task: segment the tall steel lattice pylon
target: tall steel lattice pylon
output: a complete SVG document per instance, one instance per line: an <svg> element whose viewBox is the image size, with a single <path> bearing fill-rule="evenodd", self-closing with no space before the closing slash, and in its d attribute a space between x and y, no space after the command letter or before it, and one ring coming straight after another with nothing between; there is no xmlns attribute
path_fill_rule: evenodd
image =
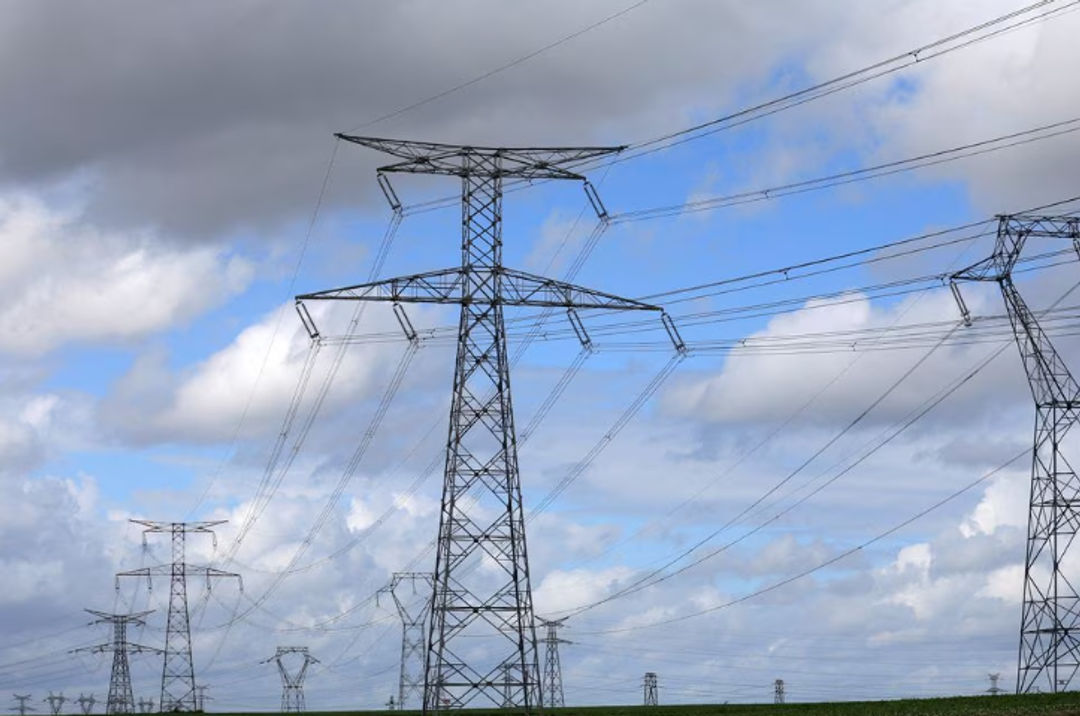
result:
<svg viewBox="0 0 1080 716"><path fill-rule="evenodd" d="M413 572L398 572L393 574L389 583L377 592L377 596L386 593L390 594L402 622L402 639L399 678L399 686L396 704L398 709L406 709L412 700L416 699L422 703L424 676L424 650L428 618L431 602L430 597L433 581L431 573ZM411 593L402 595L401 591L407 583L411 589ZM416 589L419 581L421 589Z"/></svg>
<svg viewBox="0 0 1080 716"><path fill-rule="evenodd" d="M27 713L36 711L36 709L28 705L28 701L32 698L32 694L14 694L13 697L17 703L14 709L20 716L26 716Z"/></svg>
<svg viewBox="0 0 1080 716"><path fill-rule="evenodd" d="M337 135L340 139L388 153L400 160L379 169L379 182L392 206L401 207L385 175L396 172L459 176L462 185L461 266L298 296L300 315L309 323L304 300L392 301L401 320L401 302L460 304L459 332L450 415L425 672L424 711L436 711L470 705L501 707L504 701L503 671L509 669L510 703L528 713L540 707L540 681L503 312L505 306L562 307L577 327L576 308L654 310L658 307L507 268L502 265L502 188L504 179L585 179L565 166L619 151L619 147L583 148L491 148ZM586 194L602 218L607 217L592 186L585 182Z"/></svg>
<svg viewBox="0 0 1080 716"><path fill-rule="evenodd" d="M116 614L87 609L85 611L98 618L90 624L112 624L112 642L75 650L95 653L112 652L113 659L108 692L106 700L106 714L125 714L134 713L136 705L132 690L129 659L131 653L162 653L161 649L134 643L128 641L127 632L129 625L145 626L145 618L153 610L127 614Z"/></svg>
<svg viewBox="0 0 1080 716"><path fill-rule="evenodd" d="M161 522L141 520L129 520L144 527L143 534L144 543L148 534L167 534L171 536L172 558L171 563L117 573L117 585L121 577L145 576L150 586L153 576L170 576L170 586L160 700L159 704L161 712L178 711L196 711L199 707L196 688L191 642L187 589L187 576L205 577L208 590L213 579L226 577L240 579L240 575L210 567L189 564L184 559L187 534L209 534L217 545L212 528L227 521L191 522Z"/></svg>
<svg viewBox="0 0 1080 716"><path fill-rule="evenodd" d="M309 653L308 647L283 647L279 646L273 656L263 661L262 663L276 662L282 682L281 712L285 713L292 712L302 712L306 710L306 703L304 693L304 683L309 665L321 662ZM298 655L302 660L299 667L291 672L285 664L285 659L294 654Z"/></svg>
<svg viewBox="0 0 1080 716"><path fill-rule="evenodd" d="M545 648L545 661L543 673L543 685L542 689L543 705L552 708L565 706L564 694L559 653L559 645L573 643L558 636L558 629L564 627L568 617L556 620L539 619L539 623L545 628L545 635L543 641Z"/></svg>
<svg viewBox="0 0 1080 716"><path fill-rule="evenodd" d="M658 675L654 672L645 672L643 679L643 706L659 706L658 691Z"/></svg>
<svg viewBox="0 0 1080 716"><path fill-rule="evenodd" d="M783 679L776 679L774 682L774 704L784 704L786 700L785 684Z"/></svg>
<svg viewBox="0 0 1080 716"><path fill-rule="evenodd" d="M1073 582L1062 570L1063 561L1080 528L1080 480L1065 454L1065 435L1080 418L1080 388L1012 281L1012 271L1029 237L1068 239L1080 255L1080 217L1008 215L998 217L997 235L993 255L953 275L952 289L968 325L972 321L958 289L957 281L993 281L999 285L1021 355L1036 409L1017 680L1017 694L1040 690L1054 692L1067 690L1080 668L1080 597Z"/></svg>

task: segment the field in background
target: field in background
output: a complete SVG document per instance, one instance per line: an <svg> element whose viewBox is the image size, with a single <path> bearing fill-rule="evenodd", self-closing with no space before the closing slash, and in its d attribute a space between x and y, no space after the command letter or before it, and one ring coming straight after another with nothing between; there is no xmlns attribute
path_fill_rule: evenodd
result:
<svg viewBox="0 0 1080 716"><path fill-rule="evenodd" d="M1080 716L1080 691L1058 694L1051 694L963 697L931 699L801 704L687 705L648 707L638 706L571 707L544 710L562 716L776 716L784 715L815 716L1013 716L1032 714L1044 716ZM391 712L385 711L331 712L307 712L308 716L363 716L381 714L418 714L418 711ZM462 716L490 716L514 712L493 709L489 710L466 710L453 712ZM250 716L246 714L231 714L221 716Z"/></svg>

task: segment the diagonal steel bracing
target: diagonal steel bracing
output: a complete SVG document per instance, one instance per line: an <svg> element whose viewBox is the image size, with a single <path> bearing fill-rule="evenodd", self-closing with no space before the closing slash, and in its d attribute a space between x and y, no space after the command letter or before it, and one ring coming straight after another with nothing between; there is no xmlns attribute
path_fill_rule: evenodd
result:
<svg viewBox="0 0 1080 716"><path fill-rule="evenodd" d="M502 185L504 178L585 180L566 167L581 161L619 151L622 147L550 148L496 148L416 142L338 135L340 139L389 153L400 161L380 168L380 185L394 204L385 173L398 172L460 176L462 191L460 267L297 296L300 307L307 300L352 300L457 304L461 306L432 599L425 658L424 710L433 711L467 706L500 707L505 704L529 712L541 707L541 687L523 513L503 309L507 306L660 310L656 306L506 268L502 264ZM595 191L586 183L589 199L603 216Z"/></svg>
<svg viewBox="0 0 1080 716"><path fill-rule="evenodd" d="M1080 255L1080 218L1073 216L1035 216L1015 215L1000 217L993 255L953 275L953 290L967 322L971 320L957 287L956 281L992 281L998 283L1011 322L1036 409L1017 680L1017 693L1068 690L1080 667L1080 602L1075 581L1066 574L1062 564L1080 529L1080 479L1066 456L1065 434L1080 420L1080 387L1012 282L1012 271L1029 237L1069 239Z"/></svg>

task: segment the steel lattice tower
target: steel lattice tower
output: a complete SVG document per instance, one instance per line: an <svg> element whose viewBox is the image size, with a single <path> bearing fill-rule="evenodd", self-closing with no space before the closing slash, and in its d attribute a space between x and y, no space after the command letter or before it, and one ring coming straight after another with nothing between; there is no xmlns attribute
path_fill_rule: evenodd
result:
<svg viewBox="0 0 1080 716"><path fill-rule="evenodd" d="M26 703L31 699L32 695L30 694L22 695L18 694L14 694L13 697L17 702L15 709L19 714L21 716L25 716L29 712L35 711L37 710Z"/></svg>
<svg viewBox="0 0 1080 716"><path fill-rule="evenodd" d="M377 592L377 597L384 593L390 593L402 623L402 641L400 662L399 687L396 704L398 709L406 709L409 701L416 697L422 702L424 678L424 650L427 624L431 603L430 597L433 580L431 573L411 572L399 572L393 574L389 583ZM398 591L407 582L411 587L413 599L403 598ZM416 598L418 580L425 588L420 599Z"/></svg>
<svg viewBox="0 0 1080 716"><path fill-rule="evenodd" d="M656 672L645 672L643 679L643 702L644 706L656 706L659 704L658 695L658 678Z"/></svg>
<svg viewBox="0 0 1080 716"><path fill-rule="evenodd" d="M47 697L45 697L42 701L48 703L52 716L58 716L60 713L64 703L68 700L62 693L55 695L50 691Z"/></svg>
<svg viewBox="0 0 1080 716"><path fill-rule="evenodd" d="M153 712L154 708L154 699L138 699L138 705L139 713L149 713Z"/></svg>
<svg viewBox="0 0 1080 716"><path fill-rule="evenodd" d="M1067 433L1080 418L1080 388L1012 281L1012 271L1029 237L1069 239L1080 254L1080 218L1068 216L1059 217L1008 215L998 217L998 230L993 255L953 275L952 289L967 323L972 321L957 287L957 281L993 281L999 285L1013 329L1036 408L1017 681L1017 694L1041 689L1052 692L1067 690L1080 667L1080 597L1072 581L1062 572L1061 565L1080 528L1080 480L1065 454L1064 441Z"/></svg>
<svg viewBox="0 0 1080 716"><path fill-rule="evenodd" d="M93 695L87 696L81 693L76 701L79 705L82 714L88 714L92 713L93 708L97 701Z"/></svg>
<svg viewBox="0 0 1080 716"><path fill-rule="evenodd" d="M276 662L282 682L281 712L285 713L290 712L302 712L306 710L306 703L303 689L307 671L309 666L314 663L319 663L318 659L310 655L308 647L284 647L278 646L275 655L263 661L262 663ZM284 663L284 659L293 653L302 656L302 662L299 668L294 672L290 672Z"/></svg>
<svg viewBox="0 0 1080 716"><path fill-rule="evenodd" d="M564 167L615 152L622 148L491 148L337 135L340 139L388 153L400 160L379 169L379 182L393 205L397 201L385 177L392 172L459 176L462 188L461 263L458 267L297 296L303 318L302 301L319 299L454 304L461 305L425 669L424 711L463 707L479 699L481 705L500 707L505 699L500 681L504 667L509 669L511 704L528 712L540 707L540 680L503 311L505 306L560 307L571 313L580 308L659 310L658 307L507 268L502 263L502 188L504 179L585 179ZM586 192L598 212L604 215L593 188L586 182Z"/></svg>
<svg viewBox="0 0 1080 716"><path fill-rule="evenodd" d="M210 567L188 564L185 560L186 535L191 534L210 534L216 546L216 537L211 528L226 522L225 520L205 522L160 522L141 520L129 520L144 527L143 534L144 544L147 534L168 534L171 538L172 563L117 573L117 583L120 577L145 576L150 584L153 576L170 576L170 587L160 701L160 711L195 711L199 708L196 689L192 652L186 580L188 576L203 576L209 590L212 579L226 577L241 579L239 575Z"/></svg>
<svg viewBox="0 0 1080 716"><path fill-rule="evenodd" d="M558 635L558 629L564 626L568 617L556 620L550 620L540 619L539 621L546 631L543 641L545 645L545 664L543 672L543 686L542 691L543 705L552 708L565 706L559 651L559 644L572 644L569 640L561 639Z"/></svg>
<svg viewBox="0 0 1080 716"><path fill-rule="evenodd" d="M106 703L106 714L126 714L135 712L135 702L132 689L129 662L129 653L163 653L160 649L129 642L127 638L127 629L129 625L141 626L145 624L145 618L151 611L128 614L115 614L87 609L85 611L98 618L90 624L111 624L113 628L112 642L76 650L94 653L113 652L113 661Z"/></svg>
<svg viewBox="0 0 1080 716"><path fill-rule="evenodd" d="M786 700L784 679L776 679L774 682L774 704L784 704Z"/></svg>

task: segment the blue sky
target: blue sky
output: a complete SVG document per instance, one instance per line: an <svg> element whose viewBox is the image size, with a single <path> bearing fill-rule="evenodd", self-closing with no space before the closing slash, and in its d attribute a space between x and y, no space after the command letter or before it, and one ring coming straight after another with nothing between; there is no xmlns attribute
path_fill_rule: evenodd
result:
<svg viewBox="0 0 1080 716"><path fill-rule="evenodd" d="M14 116L0 132L0 281L10 299L0 318L0 482L5 506L0 557L11 575L0 618L13 645L0 647L0 689L104 693L107 662L65 652L106 635L83 624L80 608L157 608L138 640L162 641L165 583L113 590L113 573L165 558L167 545L152 536L150 553L128 519L225 519L217 550L193 538L191 558L243 573L246 593L192 583L197 669L221 708L276 709L277 674L260 663L281 643L305 642L323 662L308 679L309 708L377 707L396 686L397 633L393 613L368 599L397 570L430 567L440 472L411 487L442 449L453 355L447 339L424 341L370 448L293 573L279 582L345 469L406 346L387 306L368 308L358 330L393 338L348 346L326 402L286 472L265 471L310 346L291 304L293 295L365 281L391 214L375 184L376 153L330 136L454 87L618 11L629 3L472 5L454 14L434 2L297 9L277 2L178 7L72 4L70 29L45 5L15 2L0 10L14 31L0 53L0 94ZM1014 675L1028 467L1023 459L899 532L799 582L696 617L863 543L982 475L1027 445L1031 400L1004 323L984 343L931 346L959 316L946 286L887 296L862 287L956 270L986 255L991 238L734 292L661 297L694 351L595 460L528 528L538 613L565 614L615 593L712 533L823 447L827 448L748 516L702 549L735 543L685 573L572 617L562 658L568 703L637 703L643 671L659 671L662 702L771 700L773 678L786 679L790 701L979 693L990 670ZM909 50L1016 8L1008 2L778 3L770 6L654 0L551 50L357 132L395 137L511 145L635 143L706 121ZM1066 69L1075 64L1076 13L1068 11L882 78L589 175L611 215L758 190L899 160L1072 118L1080 96ZM749 204L609 226L572 281L633 298L799 264L1067 198L1076 193L1075 132L918 170ZM584 316L598 347L520 452L526 508L538 503L594 446L672 354L657 319L646 333L605 333L618 316ZM562 277L597 223L578 182L547 182L505 195L505 264ZM459 207L405 216L380 274L385 277L453 266L459 259ZM526 425L580 348L554 319L513 370L518 429ZM703 349L709 341L747 339L751 346L838 332L860 348L798 354ZM931 413L845 474L842 470L1002 344L1008 349ZM1071 285L1072 264L1025 273L1019 285L1035 308L1045 308ZM457 180L392 176L405 207L458 192ZM288 452L338 349L324 345L285 443ZM927 323L922 344L871 351L874 331ZM454 325L451 308L409 306L418 330ZM964 289L976 316L1001 314L1000 298L990 290ZM134 668L137 695L154 696L156 661L141 656ZM916 363L918 367L851 431L835 434ZM316 307L324 335L342 334L349 313ZM247 534L240 527L274 478L282 479ZM774 521L769 518L834 476L836 480ZM497 38L482 44L472 23L483 16ZM1066 361L1075 344L1058 323ZM95 29L101 47L78 39Z"/></svg>

